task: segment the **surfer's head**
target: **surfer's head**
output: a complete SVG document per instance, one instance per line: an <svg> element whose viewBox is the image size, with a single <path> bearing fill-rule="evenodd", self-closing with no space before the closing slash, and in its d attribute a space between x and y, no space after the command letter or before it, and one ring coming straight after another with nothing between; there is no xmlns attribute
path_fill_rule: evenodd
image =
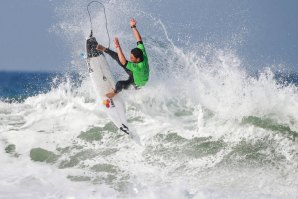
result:
<svg viewBox="0 0 298 199"><path fill-rule="evenodd" d="M131 50L130 58L131 62L136 63L142 62L143 60L143 54L142 50L138 48L135 48Z"/></svg>

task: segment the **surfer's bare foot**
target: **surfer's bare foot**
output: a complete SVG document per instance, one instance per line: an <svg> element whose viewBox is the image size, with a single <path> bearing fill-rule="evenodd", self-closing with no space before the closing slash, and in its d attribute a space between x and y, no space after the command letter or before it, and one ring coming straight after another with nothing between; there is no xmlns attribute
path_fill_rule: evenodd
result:
<svg viewBox="0 0 298 199"><path fill-rule="evenodd" d="M98 51L103 52L107 49L106 48L100 44L98 44L96 48Z"/></svg>
<svg viewBox="0 0 298 199"><path fill-rule="evenodd" d="M114 90L112 91L111 92L106 94L107 97L111 99L112 98L117 94Z"/></svg>

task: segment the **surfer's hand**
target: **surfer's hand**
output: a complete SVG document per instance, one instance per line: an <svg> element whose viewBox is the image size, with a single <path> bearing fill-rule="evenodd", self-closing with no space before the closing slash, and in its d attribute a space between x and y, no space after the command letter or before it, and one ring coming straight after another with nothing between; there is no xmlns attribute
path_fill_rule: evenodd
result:
<svg viewBox="0 0 298 199"><path fill-rule="evenodd" d="M117 37L116 36L114 40L115 48L121 47L120 46L119 41Z"/></svg>
<svg viewBox="0 0 298 199"><path fill-rule="evenodd" d="M136 26L136 21L133 17L131 20L130 18L130 25L131 27Z"/></svg>
<svg viewBox="0 0 298 199"><path fill-rule="evenodd" d="M98 44L96 48L98 51L103 52L107 49L106 48L100 44Z"/></svg>

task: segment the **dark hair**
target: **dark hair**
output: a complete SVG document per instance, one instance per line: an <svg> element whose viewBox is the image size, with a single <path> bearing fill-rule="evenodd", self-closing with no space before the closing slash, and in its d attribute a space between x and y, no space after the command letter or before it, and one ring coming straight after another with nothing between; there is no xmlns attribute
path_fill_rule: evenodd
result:
<svg viewBox="0 0 298 199"><path fill-rule="evenodd" d="M142 50L138 48L135 48L131 50L131 52L134 56L135 58L139 58L141 62L142 60L143 62L144 57L143 59L143 54Z"/></svg>

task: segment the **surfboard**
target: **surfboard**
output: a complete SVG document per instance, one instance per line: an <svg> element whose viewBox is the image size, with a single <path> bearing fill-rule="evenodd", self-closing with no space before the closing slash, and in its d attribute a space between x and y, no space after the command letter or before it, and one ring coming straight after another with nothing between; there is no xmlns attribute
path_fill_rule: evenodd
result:
<svg viewBox="0 0 298 199"><path fill-rule="evenodd" d="M115 86L115 82L111 73L109 69L109 66L103 53L96 50L98 44L95 37L91 36L86 40L87 64L89 72L93 85L95 93L96 93L97 101L99 108L105 112L113 123L122 131L127 134L130 134L130 132L125 114L125 106L123 101L120 95L118 94L111 99L106 97L106 94L112 90Z"/></svg>

